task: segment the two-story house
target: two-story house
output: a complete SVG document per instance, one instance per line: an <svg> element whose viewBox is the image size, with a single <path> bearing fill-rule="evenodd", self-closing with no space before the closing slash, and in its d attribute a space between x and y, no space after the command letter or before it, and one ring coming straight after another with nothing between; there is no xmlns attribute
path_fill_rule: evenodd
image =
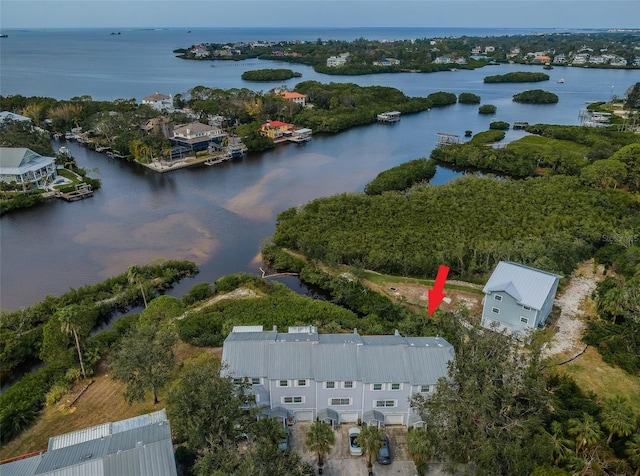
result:
<svg viewBox="0 0 640 476"><path fill-rule="evenodd" d="M500 261L483 289L484 295L483 302L482 325L487 328L520 336L525 336L528 332L542 327L551 312L559 281L561 276L517 263Z"/></svg>
<svg viewBox="0 0 640 476"><path fill-rule="evenodd" d="M286 100L300 105L300 106L305 107L308 99L307 95L296 92L283 91L278 94Z"/></svg>
<svg viewBox="0 0 640 476"><path fill-rule="evenodd" d="M27 148L20 148L0 147L0 181L7 183L14 182L24 190L31 190L45 187L53 182L57 176L55 158L43 156Z"/></svg>
<svg viewBox="0 0 640 476"><path fill-rule="evenodd" d="M173 145L184 147L193 151L198 151L207 150L212 143L220 144L228 134L219 128L197 122L179 126L173 129L173 134L170 139Z"/></svg>
<svg viewBox="0 0 640 476"><path fill-rule="evenodd" d="M442 337L406 337L399 335L361 336L357 332L341 334L319 334L314 326L290 327L287 333L262 330L262 326L240 326L234 328L224 342L222 359L224 364L223 373L231 376L239 382L248 381L257 404L271 410L284 409L290 416L302 421L329 420L335 423L354 423L359 420L377 424L398 424L409 425L419 420L409 407L409 398L416 393L427 395L434 392L438 378L447 376L447 364L454 356L454 348Z"/></svg>
<svg viewBox="0 0 640 476"><path fill-rule="evenodd" d="M147 96L142 99L142 103L150 106L157 110L162 110L173 111L173 101L172 96L168 95L162 94L156 91L154 94Z"/></svg>
<svg viewBox="0 0 640 476"><path fill-rule="evenodd" d="M296 127L292 124L287 123L280 121L267 121L261 125L260 132L261 134L274 140L279 139L287 135L291 135Z"/></svg>

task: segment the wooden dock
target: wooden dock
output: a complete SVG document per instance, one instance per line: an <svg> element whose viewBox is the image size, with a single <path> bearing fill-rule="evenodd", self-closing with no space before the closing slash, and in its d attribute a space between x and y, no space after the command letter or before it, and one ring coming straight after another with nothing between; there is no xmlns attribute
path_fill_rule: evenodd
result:
<svg viewBox="0 0 640 476"><path fill-rule="evenodd" d="M90 185L83 183L76 186L76 190L69 192L57 192L56 196L65 200L66 201L71 202L88 198L93 196L93 191Z"/></svg>

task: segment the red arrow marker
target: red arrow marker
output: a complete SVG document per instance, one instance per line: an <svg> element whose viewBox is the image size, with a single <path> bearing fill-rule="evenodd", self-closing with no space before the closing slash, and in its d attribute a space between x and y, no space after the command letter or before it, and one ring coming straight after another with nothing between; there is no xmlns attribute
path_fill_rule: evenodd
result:
<svg viewBox="0 0 640 476"><path fill-rule="evenodd" d="M433 289L428 289L428 315L431 316L435 311L445 296L443 292L444 287L449 270L449 267L444 265L440 265L436 278Z"/></svg>

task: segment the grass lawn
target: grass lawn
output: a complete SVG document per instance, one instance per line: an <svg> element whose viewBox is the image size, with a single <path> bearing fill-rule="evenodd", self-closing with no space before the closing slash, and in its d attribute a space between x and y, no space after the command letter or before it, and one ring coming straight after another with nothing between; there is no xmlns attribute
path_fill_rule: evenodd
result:
<svg viewBox="0 0 640 476"><path fill-rule="evenodd" d="M90 378L94 381L71 408L67 408L66 402L70 402L88 382L84 381L78 382L71 393L63 397L59 403L43 410L35 425L22 433L16 438L0 448L0 461L17 456L46 449L49 437L59 435L108 422L118 421L165 408L163 401L164 394L161 390L159 394L160 403L153 406L151 396L145 402L128 404L123 400L124 384L111 380L107 366L101 363L96 374ZM180 363L203 352L210 352L221 358L221 349L205 349L192 346L183 342L179 342L174 350ZM179 365L176 371L176 377L179 377Z"/></svg>
<svg viewBox="0 0 640 476"><path fill-rule="evenodd" d="M560 372L573 377L577 384L585 391L591 391L601 398L609 398L618 395L625 397L630 403L636 414L640 416L640 378L630 375L619 368L611 366L603 361L597 349L589 347L585 353L572 362L557 368Z"/></svg>

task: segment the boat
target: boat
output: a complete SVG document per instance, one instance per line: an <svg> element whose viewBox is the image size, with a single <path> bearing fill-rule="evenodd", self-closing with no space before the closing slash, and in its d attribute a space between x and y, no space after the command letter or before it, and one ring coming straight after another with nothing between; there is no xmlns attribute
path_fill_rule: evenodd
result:
<svg viewBox="0 0 640 476"><path fill-rule="evenodd" d="M557 83L561 83L561 84L565 82L564 78L562 78L558 80Z"/></svg>
<svg viewBox="0 0 640 476"><path fill-rule="evenodd" d="M71 157L71 154L68 148L64 146L63 146L59 148L59 154Z"/></svg>
<svg viewBox="0 0 640 476"><path fill-rule="evenodd" d="M0 38L8 38L8 35L6 34L0 34Z"/></svg>

